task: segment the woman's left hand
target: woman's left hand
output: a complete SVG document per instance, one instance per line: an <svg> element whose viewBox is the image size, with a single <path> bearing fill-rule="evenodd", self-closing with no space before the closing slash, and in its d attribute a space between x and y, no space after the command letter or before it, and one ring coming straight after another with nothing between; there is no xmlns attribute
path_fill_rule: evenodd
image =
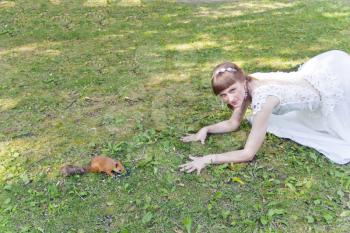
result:
<svg viewBox="0 0 350 233"><path fill-rule="evenodd" d="M185 172L190 173L196 170L197 170L197 175L199 175L201 170L211 163L211 157L209 156L197 157L189 156L189 157L192 161L185 164L180 165L179 167L181 168L180 171L184 171Z"/></svg>

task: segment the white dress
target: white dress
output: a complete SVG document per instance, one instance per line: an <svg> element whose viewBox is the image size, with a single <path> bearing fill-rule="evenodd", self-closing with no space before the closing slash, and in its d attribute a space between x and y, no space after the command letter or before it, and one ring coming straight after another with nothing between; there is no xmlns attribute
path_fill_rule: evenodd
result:
<svg viewBox="0 0 350 233"><path fill-rule="evenodd" d="M271 95L279 98L280 102L275 108L269 120L267 131L279 137L288 138L298 143L315 149L324 155L332 161L339 164L345 164L350 162L350 55L344 52L336 50L332 50L321 54L314 57L301 66L297 72L289 72L255 73L251 75L257 78L263 82L269 80L267 83L255 88L252 94L252 106L253 116L260 110L266 99L266 97Z"/></svg>

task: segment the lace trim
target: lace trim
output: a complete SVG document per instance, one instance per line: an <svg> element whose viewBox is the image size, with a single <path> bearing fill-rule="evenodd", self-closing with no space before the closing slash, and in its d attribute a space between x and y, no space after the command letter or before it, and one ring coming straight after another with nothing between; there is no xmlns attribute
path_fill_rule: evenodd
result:
<svg viewBox="0 0 350 233"><path fill-rule="evenodd" d="M252 94L253 97L251 107L254 115L261 110L263 104L265 103L268 96L274 96L279 99L279 103L273 110L273 114L282 114L289 111L298 110L306 110L315 111L319 107L320 103L320 95L315 92L310 91L311 86L309 87L305 87L298 85L290 85L270 84L268 85L260 86L255 89Z"/></svg>
<svg viewBox="0 0 350 233"><path fill-rule="evenodd" d="M281 90L273 85L268 85L264 86L258 87L253 91L252 95L253 97L251 105L252 111L252 115L254 115L260 111L262 107L262 105L266 103L266 98L269 96L274 96L278 98L281 105L281 94L279 93ZM276 108L277 109L279 108L279 104Z"/></svg>
<svg viewBox="0 0 350 233"><path fill-rule="evenodd" d="M340 81L334 73L327 68L322 68L322 70L311 72L313 73L304 73L303 78L309 82L320 94L321 100L321 111L323 115L328 116L332 112L333 112L336 105L342 101L344 97L344 91L340 87ZM303 71L300 72L303 73Z"/></svg>

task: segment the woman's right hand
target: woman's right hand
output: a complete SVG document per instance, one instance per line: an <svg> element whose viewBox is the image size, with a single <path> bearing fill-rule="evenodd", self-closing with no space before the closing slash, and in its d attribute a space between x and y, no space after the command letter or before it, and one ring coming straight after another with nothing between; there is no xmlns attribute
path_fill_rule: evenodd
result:
<svg viewBox="0 0 350 233"><path fill-rule="evenodd" d="M195 134L190 134L183 137L180 139L184 142L199 141L203 144L205 143L205 140L207 136L208 131L207 127L204 127Z"/></svg>

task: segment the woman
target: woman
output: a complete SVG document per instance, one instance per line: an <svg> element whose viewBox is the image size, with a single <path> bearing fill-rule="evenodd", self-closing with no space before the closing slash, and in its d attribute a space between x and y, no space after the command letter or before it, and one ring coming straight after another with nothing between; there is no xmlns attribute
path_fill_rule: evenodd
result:
<svg viewBox="0 0 350 233"><path fill-rule="evenodd" d="M204 144L207 134L223 133L235 131L239 126L250 103L253 113L250 119L252 128L245 145L244 149L220 154L214 154L201 157L194 157L190 156L191 162L181 165L181 171L192 172L196 170L198 174L207 164L218 164L231 162L235 163L251 161L263 143L266 132L272 133L279 137L288 138L303 145L314 148L334 162L340 164L350 163L350 55L342 51L332 50L321 54L309 60L295 72L286 73L282 72L262 73L256 73L249 75L245 75L242 69L235 64L228 62L215 66L212 77L212 86L214 93L220 97L233 111L230 119L222 122L204 127L195 134L189 135L182 138L183 142L199 141Z"/></svg>

